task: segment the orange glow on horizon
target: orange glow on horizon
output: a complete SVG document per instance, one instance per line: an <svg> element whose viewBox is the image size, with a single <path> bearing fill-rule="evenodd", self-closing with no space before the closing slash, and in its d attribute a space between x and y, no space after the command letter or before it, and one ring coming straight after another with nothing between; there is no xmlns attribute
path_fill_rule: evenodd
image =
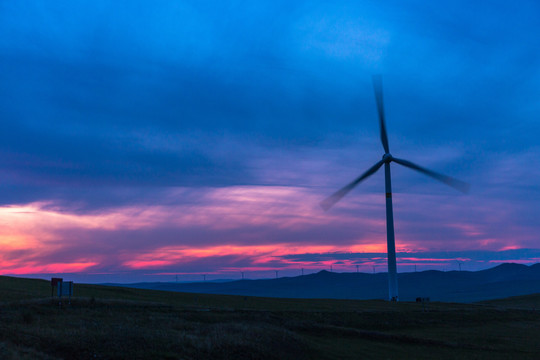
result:
<svg viewBox="0 0 540 360"><path fill-rule="evenodd" d="M513 250L517 250L521 248L521 247L514 245L510 245L508 246L503 247L499 250L502 251Z"/></svg>
<svg viewBox="0 0 540 360"><path fill-rule="evenodd" d="M354 219L322 212L318 203L320 199L302 188L276 187L247 187L216 188L204 195L208 203L166 206L126 207L112 209L107 212L76 214L56 211L49 203L31 203L26 205L0 207L0 244L6 252L0 255L0 262L3 271L22 273L29 272L59 272L82 271L99 264L101 260L96 258L87 262L79 261L85 254L73 254L72 259L62 259L51 264L34 264L31 253L52 254L63 249L72 239L58 238L57 233L68 230L68 234L93 230L109 231L151 229L172 225L176 228L199 226L216 230L223 230L262 225L272 228L299 230L322 224L341 224L351 221L374 225L370 219ZM188 247L166 246L150 250L143 254L132 251L121 251L122 264L131 269L153 268L172 265L189 259L222 256L250 257L253 265L265 267L265 263L284 255L307 253L322 253L356 251L361 252L385 252L385 243L378 244L371 242L365 245L344 246L324 245L299 245L287 243L277 243L270 245L243 246L231 245ZM19 252L15 261L8 261L10 253L15 253L22 250L27 251L29 260L25 261L25 255Z"/></svg>
<svg viewBox="0 0 540 360"><path fill-rule="evenodd" d="M299 267L318 268L333 265L346 267L378 265L386 261L386 238L384 212L376 216L358 216L358 209L384 208L379 194L363 196L361 204L353 197L339 206L337 211L325 213L319 207L321 196L311 189L296 187L250 186L205 189L197 203L186 203L170 201L172 205L130 206L111 208L106 211L76 214L57 210L49 203L37 202L19 206L5 206L0 208L0 271L13 274L79 272L94 270L105 271L110 270L103 264L112 263L111 259L99 252L89 254L84 251L104 244L114 257L115 264L130 270L161 269L166 272L173 267L204 262L204 258L212 258L220 272L232 271L236 263L241 267L260 270L290 269ZM466 237L474 237L476 247L487 248L502 244L501 240L483 234L476 226L456 224L448 226L458 229ZM427 245L441 247L441 241L422 243L401 233L396 240L396 251L402 253L434 250ZM197 233L189 239L196 245L182 245L180 240L161 240L152 245L152 230L173 229L167 235L202 229L200 240ZM449 259L409 257L405 254L401 259L425 264L453 261ZM323 229L322 234L328 233L328 241L317 234L317 245L312 245L303 233L312 234L315 227ZM345 255L328 261L332 254L347 253L385 254L348 259ZM227 234L220 244L207 245L204 235ZM343 227L346 240L333 239L331 228ZM142 235L131 245L128 230L138 234L138 229ZM180 195L186 189L179 188L171 190L171 196ZM279 239L280 234L287 234L283 239L295 239L293 235L300 234L297 242ZM240 245L232 242L248 243L252 239L261 245ZM115 247L116 232L125 238ZM513 250L521 248L513 244L498 249ZM47 259L50 263L39 264L36 258ZM220 258L229 258L229 263L219 264ZM76 246L79 234L81 247ZM98 242L94 243L94 233Z"/></svg>
<svg viewBox="0 0 540 360"><path fill-rule="evenodd" d="M84 271L99 264L95 262L84 262L62 263L52 263L43 265L35 264L26 264L21 266L16 263L11 263L3 261L0 261L0 266L5 274L21 275L28 274L51 273L76 273Z"/></svg>
<svg viewBox="0 0 540 360"><path fill-rule="evenodd" d="M363 244L355 245L350 247L350 251L356 253L386 253L387 251L386 244L386 240L385 240L380 243L367 244Z"/></svg>
<svg viewBox="0 0 540 360"><path fill-rule="evenodd" d="M296 250L301 250L297 247L290 247L289 244L272 244L274 245L254 246L236 246L230 245L201 248L169 247L165 247L157 249L149 253L137 255L134 259L124 262L123 265L133 269L138 269L146 267L169 265L179 262L192 261L199 258L226 256L253 257L253 264L263 265L269 261L281 256L294 254ZM344 252L342 248L331 246L309 246L300 248L305 252L312 253Z"/></svg>

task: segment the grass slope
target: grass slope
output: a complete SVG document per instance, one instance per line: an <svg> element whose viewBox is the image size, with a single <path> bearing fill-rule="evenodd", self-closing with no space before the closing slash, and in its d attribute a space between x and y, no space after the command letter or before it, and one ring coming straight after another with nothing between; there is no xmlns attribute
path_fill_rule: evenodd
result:
<svg viewBox="0 0 540 360"><path fill-rule="evenodd" d="M59 306L58 301L50 298L50 286L47 281L4 277L0 277L0 358L5 359L232 359L406 359L447 359L466 358L479 359L540 358L538 335L540 328L540 315L537 311L540 295L474 304L431 303L425 312L421 304L369 301L310 299L306 300L178 293L92 285L75 284L75 295L70 304Z"/></svg>

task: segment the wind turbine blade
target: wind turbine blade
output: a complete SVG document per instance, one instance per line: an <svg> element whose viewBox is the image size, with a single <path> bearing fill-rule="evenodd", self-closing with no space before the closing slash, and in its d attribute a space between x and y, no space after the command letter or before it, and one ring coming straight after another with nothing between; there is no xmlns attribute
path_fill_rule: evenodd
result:
<svg viewBox="0 0 540 360"><path fill-rule="evenodd" d="M328 197L320 203L321 207L326 211L327 211L340 200L357 185L364 180L375 173L384 163L383 159L370 168L364 173L353 181L330 196Z"/></svg>
<svg viewBox="0 0 540 360"><path fill-rule="evenodd" d="M385 153L389 153L389 147L387 134L386 130L384 110L383 100L382 81L382 75L373 75L373 83L378 112L380 123L380 134L383 147L384 147Z"/></svg>
<svg viewBox="0 0 540 360"><path fill-rule="evenodd" d="M391 160L406 167L413 169L431 177L440 181L452 187L461 192L465 193L469 192L470 184L464 182L449 176L443 175L433 171L426 169L407 160L399 159L393 157Z"/></svg>

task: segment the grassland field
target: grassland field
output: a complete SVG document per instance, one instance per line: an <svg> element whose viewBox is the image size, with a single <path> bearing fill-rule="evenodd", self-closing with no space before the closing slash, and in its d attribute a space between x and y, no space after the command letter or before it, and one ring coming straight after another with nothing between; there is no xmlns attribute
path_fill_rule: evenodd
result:
<svg viewBox="0 0 540 360"><path fill-rule="evenodd" d="M540 294L485 302L476 304L432 303L426 304L401 302L312 299L288 299L180 293L80 284L75 285L70 305L66 299L51 298L51 287L49 281L0 276L0 359L540 359Z"/></svg>

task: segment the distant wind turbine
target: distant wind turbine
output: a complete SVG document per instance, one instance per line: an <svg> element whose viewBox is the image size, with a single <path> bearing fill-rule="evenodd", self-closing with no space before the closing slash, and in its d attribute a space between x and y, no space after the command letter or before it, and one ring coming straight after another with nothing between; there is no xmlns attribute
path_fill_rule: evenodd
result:
<svg viewBox="0 0 540 360"><path fill-rule="evenodd" d="M385 168L386 213L387 233L388 276L389 284L389 299L392 301L398 301L398 292L396 260L392 202L390 163L394 162L422 173L446 184L466 194L469 189L469 184L448 176L426 169L407 160L399 159L394 157L390 154L384 114L382 84L382 79L380 75L375 75L373 78L373 83L378 112L379 118L381 141L385 152L382 159L353 181L330 196L321 202L322 207L326 212L362 181L373 175L383 164Z"/></svg>

